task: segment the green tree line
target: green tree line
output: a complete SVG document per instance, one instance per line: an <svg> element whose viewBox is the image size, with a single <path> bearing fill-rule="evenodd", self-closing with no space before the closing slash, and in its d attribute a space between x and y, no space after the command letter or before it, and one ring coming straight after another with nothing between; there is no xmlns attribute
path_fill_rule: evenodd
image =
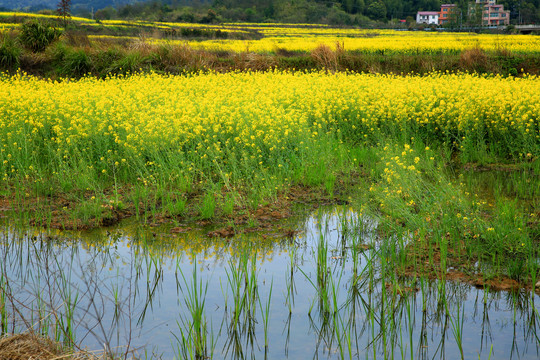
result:
<svg viewBox="0 0 540 360"><path fill-rule="evenodd" d="M266 22L315 23L325 23L337 25L365 25L375 22L383 22L396 21L408 18L410 23L418 11L439 11L442 3L456 3L462 10L464 24L469 20L467 14L468 2L464 0L449 1L433 0L205 0L154 0L149 2L140 2L121 6L116 9L110 8L102 10L103 14L97 13L98 16L125 18L142 18L166 21L210 22L231 21ZM513 24L524 23L540 23L540 0L498 0L497 3L503 4L507 10L511 10L511 20Z"/></svg>
<svg viewBox="0 0 540 360"><path fill-rule="evenodd" d="M412 22L418 11L439 11L441 3L456 3L461 10L461 24L472 23L467 10L469 6L467 0L153 0L149 1L127 0L72 0L72 11L75 15L91 17L98 19L141 19L157 21L211 22L230 21L309 23L324 23L336 25L368 25L378 21L384 23L406 19ZM497 0L497 3L504 5L506 10L510 10L511 23L516 24L540 23L540 0ZM54 9L58 0L4 0L0 6L8 9L29 10L37 11L40 7Z"/></svg>

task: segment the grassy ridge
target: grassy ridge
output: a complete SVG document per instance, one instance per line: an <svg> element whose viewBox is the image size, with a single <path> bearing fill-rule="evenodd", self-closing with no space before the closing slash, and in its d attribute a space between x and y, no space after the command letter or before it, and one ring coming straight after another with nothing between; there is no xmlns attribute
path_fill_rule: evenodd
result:
<svg viewBox="0 0 540 360"><path fill-rule="evenodd" d="M27 14L0 13L0 70L15 71L19 68L29 73L45 77L79 77L90 74L100 77L144 71L178 74L202 70L228 71L241 70L312 70L349 71L373 73L416 73L425 74L435 71L464 71L512 76L540 73L540 44L538 36L398 31L314 26L263 24L232 24L210 25L179 23L159 23L111 20L97 23L87 19L74 18L66 30L61 27L57 18ZM59 34L63 32L62 36L54 36L44 44L42 40L49 33ZM28 29L33 27L32 36L28 36Z"/></svg>
<svg viewBox="0 0 540 360"><path fill-rule="evenodd" d="M244 46L243 51L219 50L219 47L228 43L223 43L210 49L198 49L198 44L181 42L164 42L154 43L151 39L137 38L109 37L89 38L84 34L71 33L63 36L59 42L49 46L44 53L34 53L26 50L13 39L8 36L0 37L0 70L13 72L19 69L31 74L48 78L71 77L78 78L88 74L102 78L112 75L152 71L167 74L183 74L196 71L216 71L223 72L239 70L259 71L276 69L309 71L326 69L330 71L349 71L370 73L419 74L427 74L436 71L447 72L474 72L488 74L500 74L506 76L522 76L526 74L540 74L540 57L535 53L513 53L506 50L488 51L475 47L460 50L412 53L404 52L345 50L323 44L310 51L292 51L277 47L270 53L254 53Z"/></svg>

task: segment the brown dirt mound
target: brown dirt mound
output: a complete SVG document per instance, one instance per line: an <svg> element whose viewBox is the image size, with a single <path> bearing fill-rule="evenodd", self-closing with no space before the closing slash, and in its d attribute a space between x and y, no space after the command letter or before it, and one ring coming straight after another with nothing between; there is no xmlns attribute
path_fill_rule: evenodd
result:
<svg viewBox="0 0 540 360"><path fill-rule="evenodd" d="M0 360L40 360L79 359L98 359L91 354L80 352L74 353L67 351L59 344L46 337L39 336L33 333L25 333L21 334L8 334L0 339Z"/></svg>

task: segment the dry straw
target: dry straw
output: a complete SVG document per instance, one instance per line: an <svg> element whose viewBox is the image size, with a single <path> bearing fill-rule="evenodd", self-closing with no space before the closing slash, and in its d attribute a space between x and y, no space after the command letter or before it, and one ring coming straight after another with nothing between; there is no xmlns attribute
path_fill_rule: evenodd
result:
<svg viewBox="0 0 540 360"><path fill-rule="evenodd" d="M79 351L73 352L72 349L64 349L61 344L53 341L46 337L40 336L32 332L19 334L8 334L0 339L0 360L30 360L28 359L51 360L69 359L76 360L96 360L100 357L85 351Z"/></svg>

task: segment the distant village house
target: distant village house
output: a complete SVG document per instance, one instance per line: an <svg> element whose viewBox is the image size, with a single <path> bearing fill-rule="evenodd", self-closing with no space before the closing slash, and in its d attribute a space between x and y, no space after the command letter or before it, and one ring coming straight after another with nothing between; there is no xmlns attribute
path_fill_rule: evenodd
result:
<svg viewBox="0 0 540 360"><path fill-rule="evenodd" d="M439 21L439 12L433 11L419 11L417 14L416 18L416 22L420 24L420 23L431 24L435 24L437 25Z"/></svg>
<svg viewBox="0 0 540 360"><path fill-rule="evenodd" d="M469 16L473 15L477 11L482 11L481 19L478 24L488 26L509 25L510 17L510 11L504 10L504 6L501 4L496 4L496 0L475 0L475 2L471 2L469 6L468 13ZM459 10L456 4L442 4L441 7L440 12L434 11L418 11L416 17L416 22L418 23L442 25L443 26L451 22L464 21L461 17L462 15L457 13Z"/></svg>
<svg viewBox="0 0 540 360"><path fill-rule="evenodd" d="M500 4L498 6L495 0L476 0L477 7L482 6L482 25L492 26L495 25L509 25L510 15L510 10L504 10L504 6ZM474 10L474 6L468 11Z"/></svg>
<svg viewBox="0 0 540 360"><path fill-rule="evenodd" d="M441 6L441 10L439 20L439 25L443 25L454 20L455 22L455 15L454 15L457 9L457 5L453 4L442 4Z"/></svg>

